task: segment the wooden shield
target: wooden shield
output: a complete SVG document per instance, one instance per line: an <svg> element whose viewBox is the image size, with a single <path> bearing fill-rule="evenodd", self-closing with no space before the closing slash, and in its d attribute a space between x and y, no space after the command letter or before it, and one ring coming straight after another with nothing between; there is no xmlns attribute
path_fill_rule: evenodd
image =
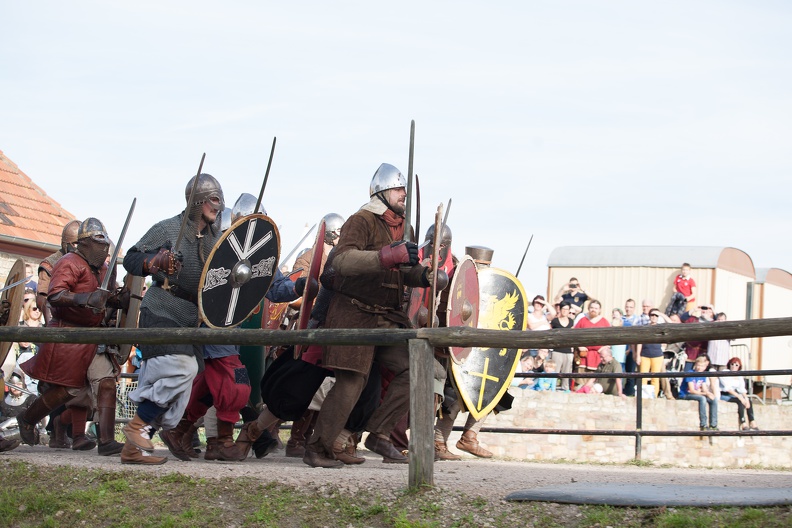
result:
<svg viewBox="0 0 792 528"><path fill-rule="evenodd" d="M326 227L324 219L319 225L317 231L316 239L312 249L311 261L308 273L306 277L307 280L301 303L298 321L298 330L302 330L307 329L315 299L318 293L318 288L314 290L311 286L314 282L318 283L321 271L322 258L324 249L324 239ZM302 353L303 349L308 347L303 345L298 345L294 347L294 358L298 360Z"/></svg>
<svg viewBox="0 0 792 528"><path fill-rule="evenodd" d="M480 302L478 271L472 258L466 254L458 263L455 269L449 289L446 327L460 327L477 328L479 317L479 300ZM453 362L461 365L473 347L465 347L453 346L449 348Z"/></svg>
<svg viewBox="0 0 792 528"><path fill-rule="evenodd" d="M124 277L124 285L130 292L130 299L128 311L121 311L121 315L118 321L118 327L123 328L138 328L138 320L142 298L145 278L128 274ZM126 363L131 353L132 344L119 344L119 365Z"/></svg>
<svg viewBox="0 0 792 528"><path fill-rule="evenodd" d="M0 302L9 302L9 315L5 326L17 326L19 323L25 288L25 282L13 287L0 293ZM19 281L25 278L25 262L21 259L17 259L10 270L4 285L9 285ZM4 362L13 343L11 342L2 342L0 345L0 366Z"/></svg>
<svg viewBox="0 0 792 528"><path fill-rule="evenodd" d="M477 421L487 415L497 404L510 385L519 361L519 349L478 348L474 346L461 365L451 362L452 372L458 392L469 412ZM528 303L524 289L516 277L507 271L495 268L478 269L479 288L480 294L478 328L525 331L527 323Z"/></svg>
<svg viewBox="0 0 792 528"><path fill-rule="evenodd" d="M252 214L239 219L222 235L209 255L200 279L198 304L201 317L208 326L214 328L228 328L237 326L250 316L262 301L272 282L279 256L280 246L279 233L275 224L270 218L262 214Z"/></svg>
<svg viewBox="0 0 792 528"><path fill-rule="evenodd" d="M431 298L431 293L429 288L421 288L415 287L410 289L410 296L407 307L407 314L414 328L423 328L427 326L429 319L429 309ZM428 267L431 266L431 258L426 258L421 261L421 265Z"/></svg>

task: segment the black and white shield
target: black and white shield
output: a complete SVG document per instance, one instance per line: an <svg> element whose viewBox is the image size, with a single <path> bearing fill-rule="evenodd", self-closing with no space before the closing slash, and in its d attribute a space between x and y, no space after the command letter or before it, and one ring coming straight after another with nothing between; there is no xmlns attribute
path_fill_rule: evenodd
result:
<svg viewBox="0 0 792 528"><path fill-rule="evenodd" d="M461 364L451 363L454 382L462 399L471 415L478 421L493 410L510 385L520 358L520 349L479 348L475 346L467 356L462 359ZM507 271L495 268L478 269L479 299L478 328L505 330L525 330L527 323L527 310L528 306L525 291L517 278Z"/></svg>
<svg viewBox="0 0 792 528"><path fill-rule="evenodd" d="M241 218L225 231L212 250L204 267L199 286L199 308L202 319L211 328L229 328L239 325L250 315L262 301L272 282L278 261L280 247L279 234L275 223L264 214L253 214Z"/></svg>

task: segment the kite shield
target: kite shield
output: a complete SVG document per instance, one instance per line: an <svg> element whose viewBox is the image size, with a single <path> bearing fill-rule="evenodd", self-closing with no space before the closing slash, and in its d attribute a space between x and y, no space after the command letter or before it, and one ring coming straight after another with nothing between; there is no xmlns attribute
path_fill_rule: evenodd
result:
<svg viewBox="0 0 792 528"><path fill-rule="evenodd" d="M3 326L17 326L19 322L22 309L22 301L24 296L25 286L24 282L3 291L0 295L0 310L7 313ZM12 285L16 282L22 281L25 277L25 262L21 259L17 259L9 272L4 286ZM4 362L13 343L11 342L2 342L0 345L0 366Z"/></svg>

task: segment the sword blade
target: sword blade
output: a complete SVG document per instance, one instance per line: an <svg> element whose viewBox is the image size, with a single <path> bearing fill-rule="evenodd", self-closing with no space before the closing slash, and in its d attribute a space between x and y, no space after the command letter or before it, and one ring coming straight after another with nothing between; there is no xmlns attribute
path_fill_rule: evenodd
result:
<svg viewBox="0 0 792 528"><path fill-rule="evenodd" d="M421 204L419 179L417 173L415 175L415 183L416 205L416 213L415 230L415 237L416 243L420 238L421 234L420 225L420 220Z"/></svg>
<svg viewBox="0 0 792 528"><path fill-rule="evenodd" d="M198 182L198 177L201 173L205 157L205 153L203 153L195 179L188 199L187 204L175 245L173 247L173 252L176 253L180 245L184 232L194 197Z"/></svg>
<svg viewBox="0 0 792 528"><path fill-rule="evenodd" d="M519 273L520 272L524 262L526 256L531 244L533 237L533 233L530 238L527 246L523 256L516 272L515 277L518 277Z"/></svg>
<svg viewBox="0 0 792 528"><path fill-rule="evenodd" d="M103 290L107 291L111 277L113 271L117 262L120 249L126 234L130 221L135 209L136 203L136 198L133 198L133 200L121 233L116 243L115 248L108 266L108 270L100 287Z"/></svg>
<svg viewBox="0 0 792 528"><path fill-rule="evenodd" d="M449 198L448 204L446 207L445 212L441 226L440 237L441 240L442 238L444 229L447 224L447 222L451 206L452 200L452 198Z"/></svg>
<svg viewBox="0 0 792 528"><path fill-rule="evenodd" d="M257 213L262 202L264 192L268 179L272 163L275 148L276 144L276 137L274 137L273 140L270 154L268 164L266 170L264 179L256 205L253 213Z"/></svg>
<svg viewBox="0 0 792 528"><path fill-rule="evenodd" d="M317 226L315 223L306 233L295 246L288 255L279 262L278 265L279 267L283 263L288 262L289 258L298 250L306 239L313 231Z"/></svg>
<svg viewBox="0 0 792 528"><path fill-rule="evenodd" d="M10 289L23 283L27 283L34 276L32 275L17 281L9 285L4 286L1 290L0 288L0 293Z"/></svg>
<svg viewBox="0 0 792 528"><path fill-rule="evenodd" d="M408 169L406 205L405 215L403 240L408 242L412 240L411 235L412 197L413 185L413 171L414 149L415 125L415 121L412 119L410 130L409 156L408 163Z"/></svg>

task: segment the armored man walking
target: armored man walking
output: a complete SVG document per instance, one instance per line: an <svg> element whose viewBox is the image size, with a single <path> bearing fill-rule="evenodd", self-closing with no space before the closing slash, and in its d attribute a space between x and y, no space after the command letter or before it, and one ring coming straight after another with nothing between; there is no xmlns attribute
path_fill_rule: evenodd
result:
<svg viewBox="0 0 792 528"><path fill-rule="evenodd" d="M181 214L155 224L128 252L124 260L124 267L133 275L152 276L153 282L142 301L139 320L139 328L197 328L199 322L198 289L203 266L221 234L218 215L225 207L222 189L217 180L209 174L199 174L188 182L185 193L188 204ZM123 428L127 441L121 455L122 464L162 464L168 459L149 455L154 449L151 438L155 428L171 429L177 426L187 407L193 382L203 358L203 345L184 344L142 345L142 363L139 373L138 387L128 395L138 406L136 416ZM188 216L182 232L181 228L184 215ZM195 177L198 181L192 194Z"/></svg>

